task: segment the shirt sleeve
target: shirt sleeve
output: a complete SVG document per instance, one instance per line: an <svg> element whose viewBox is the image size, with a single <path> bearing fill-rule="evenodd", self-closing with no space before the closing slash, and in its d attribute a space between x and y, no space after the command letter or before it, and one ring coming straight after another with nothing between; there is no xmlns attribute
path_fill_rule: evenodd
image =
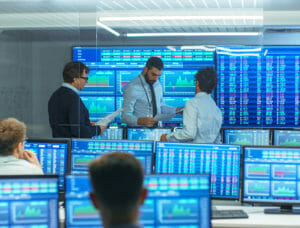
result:
<svg viewBox="0 0 300 228"><path fill-rule="evenodd" d="M130 85L127 85L124 91L123 96L123 110L121 118L122 118L122 121L130 126L135 126L139 125L137 123L138 118L137 117L133 115L135 103L136 103L137 97L135 93L134 92L134 87Z"/></svg>
<svg viewBox="0 0 300 228"><path fill-rule="evenodd" d="M197 127L197 111L193 105L193 104L190 100L186 102L186 103L183 114L183 128L180 130L167 135L167 141L172 142L182 142L191 141L196 137Z"/></svg>

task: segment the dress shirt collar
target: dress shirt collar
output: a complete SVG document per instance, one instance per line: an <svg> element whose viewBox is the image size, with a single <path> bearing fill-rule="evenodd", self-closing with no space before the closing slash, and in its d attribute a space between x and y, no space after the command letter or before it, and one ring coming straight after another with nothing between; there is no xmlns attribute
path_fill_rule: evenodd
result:
<svg viewBox="0 0 300 228"><path fill-rule="evenodd" d="M68 83L63 83L62 86L68 88L72 90L78 94L79 92L79 90L75 88L75 87Z"/></svg>
<svg viewBox="0 0 300 228"><path fill-rule="evenodd" d="M206 92L199 92L194 96L198 98L199 98L203 96L208 95Z"/></svg>

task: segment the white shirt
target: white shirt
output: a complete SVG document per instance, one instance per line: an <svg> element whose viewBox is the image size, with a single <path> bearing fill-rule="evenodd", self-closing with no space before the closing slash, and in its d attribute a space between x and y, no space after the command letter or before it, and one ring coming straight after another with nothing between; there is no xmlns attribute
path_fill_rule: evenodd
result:
<svg viewBox="0 0 300 228"><path fill-rule="evenodd" d="M210 95L204 92L199 92L201 93L197 93L195 97L187 101L184 109L183 116L183 129L177 131L167 135L167 141L172 142L182 142L205 143L221 143L220 131L222 123L222 115L220 110L217 106L215 102Z"/></svg>
<svg viewBox="0 0 300 228"><path fill-rule="evenodd" d="M8 156L0 156L0 175L38 175L43 174L43 171L37 166L28 162L28 161L21 159L19 159L12 155Z"/></svg>

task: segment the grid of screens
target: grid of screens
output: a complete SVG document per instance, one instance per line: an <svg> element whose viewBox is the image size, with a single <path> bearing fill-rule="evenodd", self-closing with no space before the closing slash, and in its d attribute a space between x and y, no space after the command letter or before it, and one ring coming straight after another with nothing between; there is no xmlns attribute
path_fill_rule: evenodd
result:
<svg viewBox="0 0 300 228"><path fill-rule="evenodd" d="M240 164L241 147L238 145L228 145L206 144L173 143L156 142L156 152L155 173L171 173L192 174L207 173L211 174L211 191L212 197L219 198L228 198L239 199L239 186Z"/></svg>
<svg viewBox="0 0 300 228"><path fill-rule="evenodd" d="M167 134L171 133L171 129L169 128L127 128L127 139L132 140L147 140L160 141L160 138L162 134Z"/></svg>
<svg viewBox="0 0 300 228"><path fill-rule="evenodd" d="M274 130L274 137L273 135L274 141L274 145L277 146L295 146L300 147L300 130Z"/></svg>
<svg viewBox="0 0 300 228"><path fill-rule="evenodd" d="M278 204L278 203L287 204L300 203L300 149L296 148L254 147L244 147L244 177L243 200L246 202L260 202Z"/></svg>
<svg viewBox="0 0 300 228"><path fill-rule="evenodd" d="M145 173L148 174L152 173L153 147L153 141L140 141L118 140L109 140L77 139L73 139L72 142L71 158L70 161L71 174L78 174L87 173L88 169L88 164L94 159L99 156L108 152L114 152L118 151L132 154L140 161L144 168Z"/></svg>
<svg viewBox="0 0 300 228"><path fill-rule="evenodd" d="M141 208L140 223L145 227L193 227L206 228L210 227L210 190L209 175L149 175L145 177L145 185L148 189L148 196Z"/></svg>
<svg viewBox="0 0 300 228"><path fill-rule="evenodd" d="M109 128L105 129L105 130L101 135L95 136L94 135L93 139L107 139L114 140L112 139L119 140L123 139L123 128L113 127Z"/></svg>
<svg viewBox="0 0 300 228"><path fill-rule="evenodd" d="M94 228L99 228L101 224L99 213L94 207L91 202L89 198L89 192L91 191L91 187L90 182L88 176L78 175L74 176L66 176L66 180L65 203L65 214L66 212L65 221L66 227L69 228L87 227Z"/></svg>
<svg viewBox="0 0 300 228"><path fill-rule="evenodd" d="M50 227L57 228L59 227L58 208L58 181L57 177L51 176L0 176L0 227Z"/></svg>
<svg viewBox="0 0 300 228"><path fill-rule="evenodd" d="M62 189L64 188L64 176L66 172L67 168L67 162L68 152L70 144L69 140L49 139L28 139L25 143L24 149L30 150L35 153L40 163L45 174L59 174L59 188Z"/></svg>
<svg viewBox="0 0 300 228"><path fill-rule="evenodd" d="M201 47L187 48L172 46L172 48L161 46L144 46L140 47L136 46L134 47L73 47L73 60L83 62L90 68L89 79L88 83L80 93L83 101L86 105L91 115L91 119L94 121L98 120L105 115L116 110L118 99L123 96L123 92L125 87L129 82L140 74L144 67L147 60L152 56L160 57L164 63L164 70L160 79L163 89L163 95L167 100L166 104L175 102L182 103L187 99L194 96L194 75L199 68L203 68L209 66L214 66L214 48ZM172 122L182 122L181 116L177 116Z"/></svg>
<svg viewBox="0 0 300 228"><path fill-rule="evenodd" d="M299 74L300 48L291 46L267 46L263 47L217 47L217 68L219 80L217 91L217 103L223 114L224 120L223 127L233 126L270 127L294 127L300 125L300 108L299 104L300 98L300 78Z"/></svg>
<svg viewBox="0 0 300 228"><path fill-rule="evenodd" d="M225 129L224 132L224 138L223 142L227 144L246 145L270 145L270 130L250 129Z"/></svg>

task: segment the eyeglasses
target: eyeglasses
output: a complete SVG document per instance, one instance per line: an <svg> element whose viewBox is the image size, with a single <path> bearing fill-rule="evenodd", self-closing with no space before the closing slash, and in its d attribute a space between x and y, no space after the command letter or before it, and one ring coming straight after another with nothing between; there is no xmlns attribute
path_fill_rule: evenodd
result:
<svg viewBox="0 0 300 228"><path fill-rule="evenodd" d="M80 78L84 79L87 83L88 81L88 77L84 77L80 76Z"/></svg>

